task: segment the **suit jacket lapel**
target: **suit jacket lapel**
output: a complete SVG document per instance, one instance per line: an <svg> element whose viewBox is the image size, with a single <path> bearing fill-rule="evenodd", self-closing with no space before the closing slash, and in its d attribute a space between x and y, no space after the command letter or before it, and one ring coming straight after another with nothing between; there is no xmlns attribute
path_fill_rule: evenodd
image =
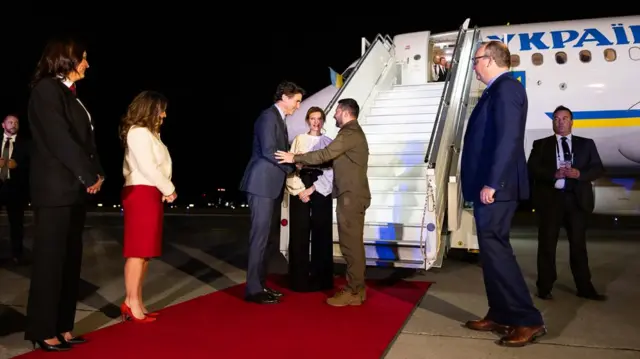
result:
<svg viewBox="0 0 640 359"><path fill-rule="evenodd" d="M578 154L582 153L581 149L582 143L581 139L575 136L572 136L571 145L571 151L572 153L574 166L578 167L579 165L577 161L578 160L582 160L581 156L576 157L576 153Z"/></svg>
<svg viewBox="0 0 640 359"><path fill-rule="evenodd" d="M276 116L278 129L280 132L280 136L284 141L283 146L285 147L285 151L286 149L288 142L288 136L284 120L280 114L280 113L276 107L275 109L275 105L271 107Z"/></svg>
<svg viewBox="0 0 640 359"><path fill-rule="evenodd" d="M557 153L558 148L557 139L555 135L549 136L545 148L545 155L544 155L546 166L549 166L549 168L557 169L558 165L557 161L558 155L558 151Z"/></svg>

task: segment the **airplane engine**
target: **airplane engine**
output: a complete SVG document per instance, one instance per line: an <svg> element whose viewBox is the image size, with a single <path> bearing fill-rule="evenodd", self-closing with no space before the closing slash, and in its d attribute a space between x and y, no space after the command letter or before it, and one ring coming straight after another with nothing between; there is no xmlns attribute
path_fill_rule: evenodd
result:
<svg viewBox="0 0 640 359"><path fill-rule="evenodd" d="M640 215L640 179L636 178L603 178L595 181L593 187L595 198L595 206L594 213L617 216L636 216Z"/></svg>

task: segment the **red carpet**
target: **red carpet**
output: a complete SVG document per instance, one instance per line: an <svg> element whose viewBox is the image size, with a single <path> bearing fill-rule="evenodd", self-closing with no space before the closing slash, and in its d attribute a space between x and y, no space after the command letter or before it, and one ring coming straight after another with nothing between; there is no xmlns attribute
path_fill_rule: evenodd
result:
<svg viewBox="0 0 640 359"><path fill-rule="evenodd" d="M85 335L92 342L82 345L78 345L68 352L48 353L38 350L16 357L23 359L51 358L66 359L122 359L137 358L147 359L252 358L307 359L339 357L359 359L380 358L428 289L431 283L400 281L387 287L375 282L369 282L367 300L363 306L335 308L325 304L326 293L294 293L282 288L285 295L281 304L271 305L260 305L247 303L242 300L245 284L239 285L166 308L156 322L147 324L123 323L113 325ZM273 288L282 289L276 283Z"/></svg>

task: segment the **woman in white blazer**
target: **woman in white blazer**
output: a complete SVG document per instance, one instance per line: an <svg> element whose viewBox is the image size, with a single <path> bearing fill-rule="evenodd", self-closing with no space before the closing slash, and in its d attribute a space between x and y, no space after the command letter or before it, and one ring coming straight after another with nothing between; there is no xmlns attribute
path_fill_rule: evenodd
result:
<svg viewBox="0 0 640 359"><path fill-rule="evenodd" d="M142 299L142 283L150 258L161 256L163 221L163 201L173 202L177 196L172 181L172 161L167 148L160 139L160 128L166 115L167 101L163 95L152 91L143 91L130 104L120 126L120 137L125 148L123 171L125 182L122 194L122 202L124 214L124 246L126 299L121 306L122 318L144 323L157 320L157 313L148 313Z"/></svg>

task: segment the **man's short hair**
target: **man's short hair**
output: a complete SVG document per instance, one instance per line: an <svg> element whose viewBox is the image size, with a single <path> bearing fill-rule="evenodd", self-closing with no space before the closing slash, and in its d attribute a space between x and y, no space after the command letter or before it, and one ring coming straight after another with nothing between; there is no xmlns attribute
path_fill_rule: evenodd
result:
<svg viewBox="0 0 640 359"><path fill-rule="evenodd" d="M556 113L558 113L560 111L566 111L569 113L571 121L572 120L574 119L572 111L568 108L562 105L559 105L553 112L553 113L552 117L555 118Z"/></svg>
<svg viewBox="0 0 640 359"><path fill-rule="evenodd" d="M7 114L3 119L2 122L6 121L9 117L13 117L19 120L19 118L17 114L13 113L11 113Z"/></svg>
<svg viewBox="0 0 640 359"><path fill-rule="evenodd" d="M483 42L481 46L485 46L484 55L489 57L495 62L497 66L504 68L511 68L511 55L509 50L507 46L503 42L494 40L493 41Z"/></svg>
<svg viewBox="0 0 640 359"><path fill-rule="evenodd" d="M278 101L282 100L282 95L285 95L290 98L297 94L305 95L305 90L296 84L292 82L288 81L282 81L278 86L274 95L274 102L278 102Z"/></svg>
<svg viewBox="0 0 640 359"><path fill-rule="evenodd" d="M354 99L350 98L346 98L338 101L338 105L342 110L347 112L350 113L353 117L357 119L359 115L359 106L358 104Z"/></svg>

